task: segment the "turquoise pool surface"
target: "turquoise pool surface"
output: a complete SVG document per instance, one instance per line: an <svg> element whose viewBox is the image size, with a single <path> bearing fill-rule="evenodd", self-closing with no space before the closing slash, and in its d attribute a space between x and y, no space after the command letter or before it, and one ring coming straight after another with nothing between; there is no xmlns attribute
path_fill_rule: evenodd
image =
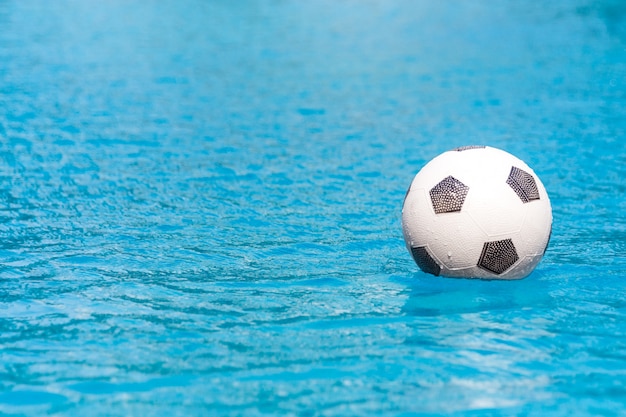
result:
<svg viewBox="0 0 626 417"><path fill-rule="evenodd" d="M480 416L618 416L626 411L626 4L618 0L533 2L376 0L354 1L30 1L2 0L0 4L0 416ZM430 159L449 148L480 143L504 149L531 165L551 196L554 218L552 239L542 262L527 279L512 282L448 279L421 273L405 248L400 224L403 196L415 173Z"/></svg>

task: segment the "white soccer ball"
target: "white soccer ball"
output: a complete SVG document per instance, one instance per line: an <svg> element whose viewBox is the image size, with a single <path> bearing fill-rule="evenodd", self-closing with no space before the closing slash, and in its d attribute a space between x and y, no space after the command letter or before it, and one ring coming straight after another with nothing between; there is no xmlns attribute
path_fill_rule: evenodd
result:
<svg viewBox="0 0 626 417"><path fill-rule="evenodd" d="M430 274L453 277L492 279L519 279L528 276L540 261L547 247L551 232L552 216L551 204L544 186L531 168L518 158L502 150L485 146L466 146L443 153L429 162L417 173L405 196L402 212L402 227L406 246L421 270Z"/></svg>

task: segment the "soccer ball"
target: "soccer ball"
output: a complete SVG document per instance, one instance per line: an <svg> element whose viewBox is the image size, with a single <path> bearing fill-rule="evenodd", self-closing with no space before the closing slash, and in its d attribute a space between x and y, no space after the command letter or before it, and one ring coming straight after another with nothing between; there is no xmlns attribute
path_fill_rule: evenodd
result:
<svg viewBox="0 0 626 417"><path fill-rule="evenodd" d="M402 227L406 245L416 263L422 271L439 276L491 279L519 279L528 276L540 261L547 247L551 233L552 215L550 202L545 188L531 168L518 158L502 150L485 146L465 146L443 153L426 164L415 176L405 196L402 212Z"/></svg>

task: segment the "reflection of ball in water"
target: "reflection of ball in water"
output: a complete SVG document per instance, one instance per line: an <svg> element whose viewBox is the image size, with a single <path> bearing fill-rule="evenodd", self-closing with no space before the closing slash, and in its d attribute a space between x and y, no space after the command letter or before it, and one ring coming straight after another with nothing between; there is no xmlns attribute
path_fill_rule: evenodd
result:
<svg viewBox="0 0 626 417"><path fill-rule="evenodd" d="M547 247L551 231L552 215L550 202L544 186L534 172L523 161L504 151L486 146L467 146L443 153L432 160L418 172L411 184L405 198L402 213L402 226L406 245L420 269L430 274L454 277L493 279L518 279L529 275L541 259Z"/></svg>

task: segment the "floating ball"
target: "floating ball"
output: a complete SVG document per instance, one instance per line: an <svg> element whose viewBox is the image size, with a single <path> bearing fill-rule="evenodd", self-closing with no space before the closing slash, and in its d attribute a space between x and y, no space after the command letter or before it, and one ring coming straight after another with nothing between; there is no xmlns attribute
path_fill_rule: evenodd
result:
<svg viewBox="0 0 626 417"><path fill-rule="evenodd" d="M402 212L402 227L406 245L416 263L422 271L439 276L491 279L519 279L528 276L540 261L547 247L551 232L552 216L551 205L545 188L533 170L521 160L502 150L485 146L466 146L443 153L430 161L415 176L405 196Z"/></svg>

